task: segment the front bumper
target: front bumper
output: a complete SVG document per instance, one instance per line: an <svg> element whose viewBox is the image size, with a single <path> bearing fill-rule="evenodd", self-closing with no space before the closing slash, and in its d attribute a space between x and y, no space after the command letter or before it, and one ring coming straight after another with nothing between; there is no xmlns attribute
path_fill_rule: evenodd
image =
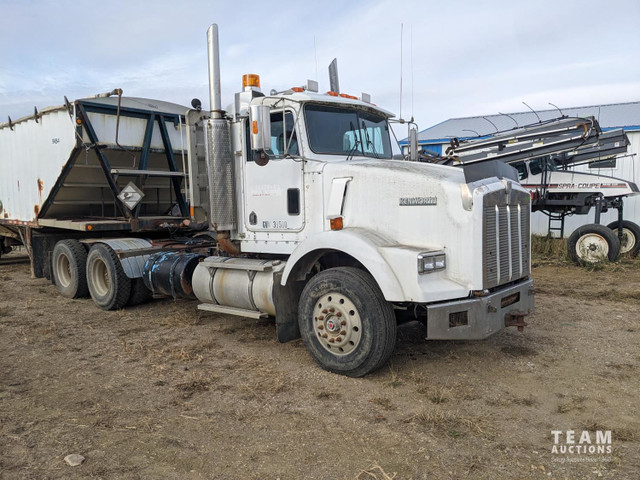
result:
<svg viewBox="0 0 640 480"><path fill-rule="evenodd" d="M515 315L526 315L534 313L534 298L533 279L529 279L522 282L494 292L486 296L442 303L427 306L427 338L442 340L471 340L482 339L496 333L505 327L505 317L510 314Z"/></svg>

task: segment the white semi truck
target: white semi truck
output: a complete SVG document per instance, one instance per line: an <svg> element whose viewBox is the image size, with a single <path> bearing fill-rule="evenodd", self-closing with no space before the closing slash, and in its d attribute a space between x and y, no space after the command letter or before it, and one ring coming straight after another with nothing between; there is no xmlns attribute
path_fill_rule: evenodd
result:
<svg viewBox="0 0 640 480"><path fill-rule="evenodd" d="M62 294L71 297L90 295L102 309L122 308L145 299L152 293L198 298L202 310L248 317L275 317L277 337L282 343L301 336L311 356L324 369L351 376L362 376L384 365L393 351L398 322L418 319L426 324L427 339L482 339L512 325L521 330L535 303L530 267L530 194L510 175L472 175L460 168L393 160L388 112L366 101L334 90L321 95L313 85L264 95L256 75L245 75L242 90L226 110L221 108L217 25L208 30L211 109L205 113L197 100L191 109L152 100L121 97L121 90L99 98L84 99L0 126L0 198L3 208L0 230L7 244L20 240L29 248L34 275L51 277Z"/></svg>

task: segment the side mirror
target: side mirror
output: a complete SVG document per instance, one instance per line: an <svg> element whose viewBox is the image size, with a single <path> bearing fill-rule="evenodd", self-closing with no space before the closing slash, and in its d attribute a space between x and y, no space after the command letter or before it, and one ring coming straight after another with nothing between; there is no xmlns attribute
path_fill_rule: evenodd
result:
<svg viewBox="0 0 640 480"><path fill-rule="evenodd" d="M271 133L270 110L269 106L259 105L252 105L250 108L250 127L251 149L254 151L263 151L269 154L272 154L271 145Z"/></svg>

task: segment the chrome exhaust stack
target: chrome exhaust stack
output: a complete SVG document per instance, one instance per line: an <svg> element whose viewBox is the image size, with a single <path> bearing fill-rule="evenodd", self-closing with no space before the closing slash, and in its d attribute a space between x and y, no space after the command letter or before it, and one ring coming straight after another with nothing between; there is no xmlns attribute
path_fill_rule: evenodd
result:
<svg viewBox="0 0 640 480"><path fill-rule="evenodd" d="M221 101L221 88L220 71L219 48L218 24L211 24L207 31L208 59L209 86L210 100L210 108L212 118L222 118Z"/></svg>
<svg viewBox="0 0 640 480"><path fill-rule="evenodd" d="M221 87L218 30L217 24L212 24L207 31L209 78L209 85L211 117L206 123L206 146L211 218L209 220L210 230L214 230L220 233L224 232L224 238L229 238L229 232L236 228L234 170L234 158L231 147L230 126L228 120L224 118L224 112L221 107Z"/></svg>

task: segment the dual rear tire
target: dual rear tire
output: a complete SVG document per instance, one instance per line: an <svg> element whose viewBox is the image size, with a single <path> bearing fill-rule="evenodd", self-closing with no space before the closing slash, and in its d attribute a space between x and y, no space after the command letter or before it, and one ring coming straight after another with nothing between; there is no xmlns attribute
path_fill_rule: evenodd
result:
<svg viewBox="0 0 640 480"><path fill-rule="evenodd" d="M113 310L146 302L151 298L151 293L143 283L141 278L133 279L127 277L117 256L111 247L105 244L97 243L92 246L88 253L84 245L77 240L60 240L54 247L52 259L52 272L54 281L61 295L70 298L78 298L90 296L99 307L104 310Z"/></svg>

